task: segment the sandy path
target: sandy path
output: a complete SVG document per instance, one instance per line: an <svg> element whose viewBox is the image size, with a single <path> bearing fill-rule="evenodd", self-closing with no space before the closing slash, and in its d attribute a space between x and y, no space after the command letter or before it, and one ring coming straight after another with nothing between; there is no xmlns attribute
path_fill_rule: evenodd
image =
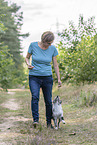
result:
<svg viewBox="0 0 97 145"><path fill-rule="evenodd" d="M6 102L0 105L2 105L2 106L11 110L18 110L20 108L19 103L18 105L15 101L15 99L11 99Z"/></svg>
<svg viewBox="0 0 97 145"><path fill-rule="evenodd" d="M23 135L19 133L15 133L14 131L14 133L10 131L11 126L12 127L16 127L15 126L14 122L19 121L25 121L23 122L30 120L29 118L25 118L21 116L12 116L12 113L8 112L7 115L8 117L7 118L3 118L3 121L0 125L0 145L6 145L6 142L5 144L4 139L9 138L9 139L14 137L21 136ZM7 108L11 110L17 110L21 108L20 103L19 105L14 98L10 99L4 103L0 105L3 106L5 108ZM8 94L12 94L12 95L16 92L8 92ZM9 142L8 145L11 145Z"/></svg>

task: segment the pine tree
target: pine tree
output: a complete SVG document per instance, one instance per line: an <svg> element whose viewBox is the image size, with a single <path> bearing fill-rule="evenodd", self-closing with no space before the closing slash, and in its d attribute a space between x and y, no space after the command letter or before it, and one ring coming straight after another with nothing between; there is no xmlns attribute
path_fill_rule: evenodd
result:
<svg viewBox="0 0 97 145"><path fill-rule="evenodd" d="M0 22L3 26L4 24L5 30L1 30L0 33L2 33L2 35L0 35L0 40L1 44L3 41L3 45L8 47L5 48L9 51L8 52L10 55L6 55L6 59L9 59L11 55L11 57L11 58L14 64L15 65L11 68L13 73L14 78L13 79L14 83L21 83L24 78L25 74L24 76L24 72L23 69L24 71L23 65L24 59L22 55L21 56L22 52L22 48L21 45L22 37L27 37L29 36L28 32L27 34L21 34L21 28L23 24L22 19L23 21L23 12L20 12L20 8L22 7L18 6L14 3L10 5L8 5L8 2L3 1L5 0L0 0ZM4 31L4 33L1 32Z"/></svg>

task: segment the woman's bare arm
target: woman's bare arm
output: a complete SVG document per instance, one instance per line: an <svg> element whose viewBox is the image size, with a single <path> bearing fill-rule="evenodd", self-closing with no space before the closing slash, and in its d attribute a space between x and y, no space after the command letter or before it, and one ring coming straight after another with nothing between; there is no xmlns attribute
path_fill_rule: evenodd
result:
<svg viewBox="0 0 97 145"><path fill-rule="evenodd" d="M58 82L58 87L61 87L61 82L60 78L59 69L56 56L54 57L53 58L53 64L55 72L57 76Z"/></svg>
<svg viewBox="0 0 97 145"><path fill-rule="evenodd" d="M28 65L28 69L33 69L35 67L31 65L29 61L30 61L31 54L29 53L27 53L25 60L26 64Z"/></svg>

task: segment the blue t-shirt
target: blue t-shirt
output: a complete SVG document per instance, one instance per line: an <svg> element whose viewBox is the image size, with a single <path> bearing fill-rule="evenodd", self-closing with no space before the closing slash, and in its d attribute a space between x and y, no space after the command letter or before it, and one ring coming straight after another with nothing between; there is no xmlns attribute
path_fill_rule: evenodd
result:
<svg viewBox="0 0 97 145"><path fill-rule="evenodd" d="M52 75L52 69L51 65L52 57L56 56L57 54L58 56L58 52L55 46L53 45L49 46L48 49L44 50L42 49L38 46L38 42L32 42L29 47L28 52L28 53L32 54L32 61L31 65L35 67L34 68L30 70L29 71L29 75L38 76L47 76Z"/></svg>

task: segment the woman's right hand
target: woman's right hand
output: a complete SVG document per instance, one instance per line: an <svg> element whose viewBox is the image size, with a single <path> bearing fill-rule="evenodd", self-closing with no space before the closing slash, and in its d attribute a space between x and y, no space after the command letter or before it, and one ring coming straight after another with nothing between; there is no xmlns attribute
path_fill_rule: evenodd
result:
<svg viewBox="0 0 97 145"><path fill-rule="evenodd" d="M31 65L30 66L29 60L31 56L30 52L29 54L28 52L27 55L25 59L26 63L28 67L28 69L33 69L35 67Z"/></svg>
<svg viewBox="0 0 97 145"><path fill-rule="evenodd" d="M28 67L28 69L33 69L35 67L29 64Z"/></svg>

